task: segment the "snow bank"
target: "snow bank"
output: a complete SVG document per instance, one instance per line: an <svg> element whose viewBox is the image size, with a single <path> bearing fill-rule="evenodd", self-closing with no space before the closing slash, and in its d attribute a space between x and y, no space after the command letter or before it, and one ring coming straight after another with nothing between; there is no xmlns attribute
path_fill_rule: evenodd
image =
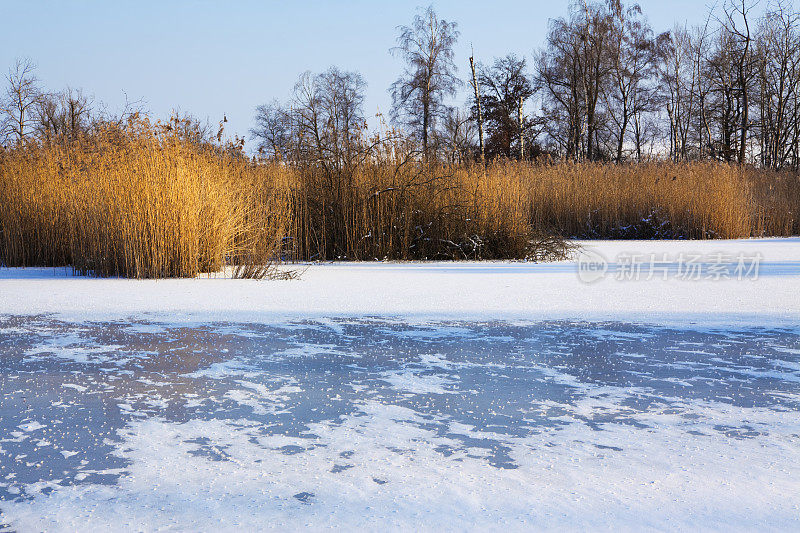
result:
<svg viewBox="0 0 800 533"><path fill-rule="evenodd" d="M674 324L794 326L800 318L800 238L713 241L583 241L584 255L600 253L613 267L606 277L590 284L578 279L578 261L538 264L518 262L483 262L343 263L310 265L299 280L279 281L234 280L215 277L169 280L98 279L73 277L64 269L0 269L0 315L53 314L64 320L122 319L139 316L172 322L277 322L301 317L394 316L409 320L420 319L537 320L547 319L622 320L658 324ZM685 280L675 277L632 280L615 278L613 271L620 254L667 257L674 272L681 254L701 254L707 258L719 253L731 256L760 254L758 279Z"/></svg>

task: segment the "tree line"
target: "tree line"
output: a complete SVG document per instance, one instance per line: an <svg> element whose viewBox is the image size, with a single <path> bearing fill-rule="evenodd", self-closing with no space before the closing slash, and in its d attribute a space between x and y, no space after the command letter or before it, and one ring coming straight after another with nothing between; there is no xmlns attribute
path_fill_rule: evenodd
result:
<svg viewBox="0 0 800 533"><path fill-rule="evenodd" d="M333 175L373 157L377 150L396 150L399 143L407 157L445 163L484 162L501 158L528 160L544 157L575 161L607 161L624 162L666 159L674 162L708 160L757 165L764 168L797 170L800 165L800 14L790 0L725 0L698 26L678 26L656 34L639 5L615 0L572 0L565 16L549 21L545 43L528 58L511 54L485 61L470 56L466 79L461 79L453 50L461 37L457 23L443 19L430 7L416 15L409 26L400 26L392 55L403 60L404 69L389 89L392 99L391 114L382 118L379 132L368 131L364 110L365 79L358 73L332 67L321 73L306 72L299 77L288 99L257 106L252 134L261 157L320 166ZM7 71L5 95L0 96L0 140L6 146L21 145L32 138L44 143L73 141L142 111L136 102L128 102L122 112L112 115L79 89L47 92L40 87L32 62L21 59ZM216 127L184 115L173 117L168 127L189 139L207 144L222 140L223 121ZM464 104L453 103L464 87L469 95Z"/></svg>
<svg viewBox="0 0 800 533"><path fill-rule="evenodd" d="M36 65L28 58L18 58L5 75L5 90L0 96L0 148L21 148L34 143L41 146L66 145L82 142L110 130L121 130L130 122L149 120L141 101L126 100L121 110L112 111L81 89L70 87L57 91L45 90L36 73ZM244 140L236 137L231 141L223 142L225 117L216 128L207 121L201 121L188 113L174 112L165 123L157 122L153 125L159 130L186 141L208 148L223 149L227 152L242 152Z"/></svg>
<svg viewBox="0 0 800 533"><path fill-rule="evenodd" d="M404 61L404 70L389 89L393 104L384 137L400 130L414 142L420 157L441 162L462 162L502 158L530 160L544 156L575 161L712 160L756 165L767 168L797 170L800 165L800 14L789 0L771 0L764 4L750 0L726 0L698 26L678 26L656 34L639 5L607 0L602 2L572 1L565 16L549 21L545 44L529 58L510 54L485 62L471 57L466 81L460 79L453 49L461 36L456 23L441 18L431 7L416 15L409 26L399 26L396 45L390 52ZM363 156L375 143L367 130L363 109L365 82L361 74L332 67L323 73L303 73L295 86L288 102L275 101L258 107L252 132L264 157L342 167ZM462 105L451 103L463 86L469 90L469 100Z"/></svg>

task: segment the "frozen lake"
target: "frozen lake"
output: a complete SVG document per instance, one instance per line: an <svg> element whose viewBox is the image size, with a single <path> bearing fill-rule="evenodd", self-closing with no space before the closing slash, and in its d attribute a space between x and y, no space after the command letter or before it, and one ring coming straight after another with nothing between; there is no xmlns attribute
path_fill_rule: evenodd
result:
<svg viewBox="0 0 800 533"><path fill-rule="evenodd" d="M97 279L71 276L66 269L0 269L0 525L0 530L33 531L338 529L351 530L800 530L800 238L717 241L584 241L580 260L545 264L510 262L312 264L292 281L233 280L218 276L165 280Z"/></svg>
<svg viewBox="0 0 800 533"><path fill-rule="evenodd" d="M0 522L12 529L211 529L327 527L454 529L472 528L676 528L712 524L717 529L767 528L798 529L800 518L800 329L789 327L648 326L618 321L407 321L401 318L355 318L290 320L269 325L222 322L167 324L145 320L68 321L50 316L1 315L0 324Z"/></svg>

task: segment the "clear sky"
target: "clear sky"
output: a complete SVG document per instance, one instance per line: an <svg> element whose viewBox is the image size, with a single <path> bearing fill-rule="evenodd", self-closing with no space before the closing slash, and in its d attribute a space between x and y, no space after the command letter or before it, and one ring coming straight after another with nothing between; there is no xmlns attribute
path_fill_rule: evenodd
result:
<svg viewBox="0 0 800 533"><path fill-rule="evenodd" d="M413 1L319 0L293 1L78 1L0 0L3 23L0 33L0 69L6 71L16 57L29 57L36 63L42 84L51 91L69 86L81 88L113 110L121 108L126 94L130 100L140 100L155 116L164 117L176 108L215 123L227 114L227 133L245 135L251 126L255 106L275 98L286 99L298 75L305 70L320 71L334 64L344 69L360 71L368 83L365 114L372 118L379 109L387 115L390 102L387 90L402 68L399 60L388 53L397 36L396 26L410 23L416 9L429 3ZM511 52L528 57L544 42L548 19L566 15L567 0L499 0L480 2L468 0L435 0L431 2L442 18L458 22L461 33L456 58L461 78L467 77L470 43L474 46L476 59L484 61ZM639 0L655 31L669 30L675 22L703 23L709 8L704 0Z"/></svg>

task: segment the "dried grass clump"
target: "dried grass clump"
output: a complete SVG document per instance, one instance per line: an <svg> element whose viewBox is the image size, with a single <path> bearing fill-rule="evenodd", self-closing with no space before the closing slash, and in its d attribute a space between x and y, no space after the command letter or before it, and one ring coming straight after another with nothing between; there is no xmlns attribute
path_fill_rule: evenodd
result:
<svg viewBox="0 0 800 533"><path fill-rule="evenodd" d="M293 187L294 217L292 238L294 258L307 259L439 259L566 258L570 252L561 236L573 238L640 239L694 239L792 235L800 232L800 179L797 174L772 172L719 163L651 163L638 165L496 162L483 171L479 166L427 166L409 164L400 159L385 158L377 163L363 164L348 174L334 179L320 167L297 168Z"/></svg>
<svg viewBox="0 0 800 533"><path fill-rule="evenodd" d="M188 142L150 125L147 121L131 121L124 129L109 128L76 145L31 146L3 153L0 167L0 262L7 266L49 266L72 265L78 273L100 276L119 276L139 278L185 277L218 270L227 265L263 265L275 258L289 219L288 201L280 183L272 181L268 172L235 155Z"/></svg>
<svg viewBox="0 0 800 533"><path fill-rule="evenodd" d="M675 238L701 239L710 238L743 238L768 235L783 236L797 234L800 229L800 220L796 215L800 202L800 180L796 174L772 172L719 163L699 162L682 164L654 163L631 165L561 163L536 165L502 165L493 171L514 173L526 185L533 208L530 219L533 226L541 229L553 228L563 235L584 238L646 239Z"/></svg>
<svg viewBox="0 0 800 533"><path fill-rule="evenodd" d="M580 246L556 234L541 232L535 232L529 242L524 259L535 262L545 262L569 260L575 258L580 250Z"/></svg>

